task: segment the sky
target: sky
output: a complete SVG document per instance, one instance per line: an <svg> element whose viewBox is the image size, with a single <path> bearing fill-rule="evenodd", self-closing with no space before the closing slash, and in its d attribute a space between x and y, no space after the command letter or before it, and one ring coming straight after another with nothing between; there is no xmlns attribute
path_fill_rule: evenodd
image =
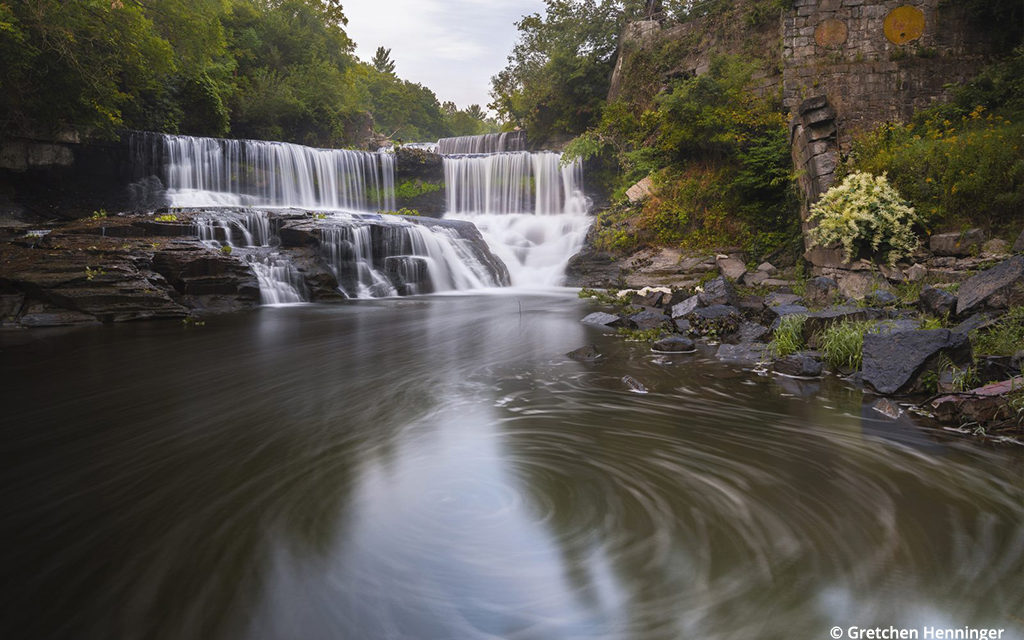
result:
<svg viewBox="0 0 1024 640"><path fill-rule="evenodd" d="M391 49L391 59L396 63L396 73L400 78L419 83L433 90L441 102L453 100L461 109L476 103L485 108L489 102L490 78L503 68L517 38L515 22L528 13L543 12L544 0L343 0L342 5L349 24L344 29L357 46L355 55L369 63L379 45Z"/></svg>

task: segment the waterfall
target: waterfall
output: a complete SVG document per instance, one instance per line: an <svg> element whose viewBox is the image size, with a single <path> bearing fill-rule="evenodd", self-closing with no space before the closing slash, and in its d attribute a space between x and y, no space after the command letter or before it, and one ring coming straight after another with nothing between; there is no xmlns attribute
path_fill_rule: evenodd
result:
<svg viewBox="0 0 1024 640"><path fill-rule="evenodd" d="M429 227L409 222L400 217L382 216L368 221L365 216L354 217L332 216L330 225L320 229L321 251L338 280L342 292L353 298L364 298L424 294L447 291L496 287L506 285L503 270L488 262L470 238L465 237L456 230L436 221Z"/></svg>
<svg viewBox="0 0 1024 640"><path fill-rule="evenodd" d="M443 138L437 141L437 152L443 155L466 154L495 153L509 151L520 151L526 149L526 144L524 132L520 131L507 132L470 136Z"/></svg>
<svg viewBox="0 0 1024 640"><path fill-rule="evenodd" d="M394 155L337 149L319 149L288 143L251 140L234 140L148 133L134 133L130 139L133 155L145 173L158 175L165 189L164 198L171 207L234 206L288 206L322 210L369 211L394 210Z"/></svg>
<svg viewBox="0 0 1024 640"><path fill-rule="evenodd" d="M568 259L580 250L591 222L588 212L588 202L583 193L582 167L578 161L563 165L560 153L520 151L465 155L445 155L444 162L447 203L446 217L471 221L478 227L493 252L506 263L514 286L556 286L562 284Z"/></svg>

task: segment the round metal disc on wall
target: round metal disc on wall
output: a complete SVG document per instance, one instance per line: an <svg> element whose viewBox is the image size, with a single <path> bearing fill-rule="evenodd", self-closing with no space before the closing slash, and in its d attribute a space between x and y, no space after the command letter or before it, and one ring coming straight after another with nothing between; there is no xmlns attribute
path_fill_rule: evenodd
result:
<svg viewBox="0 0 1024 640"><path fill-rule="evenodd" d="M827 48L840 46L846 42L848 37L848 29L846 23L842 21L834 19L828 19L821 22L815 30L815 39L818 45Z"/></svg>
<svg viewBox="0 0 1024 640"><path fill-rule="evenodd" d="M888 14L884 22L884 31L888 40L897 45L902 45L920 38L924 34L925 22L924 13L916 7L905 5L895 9Z"/></svg>

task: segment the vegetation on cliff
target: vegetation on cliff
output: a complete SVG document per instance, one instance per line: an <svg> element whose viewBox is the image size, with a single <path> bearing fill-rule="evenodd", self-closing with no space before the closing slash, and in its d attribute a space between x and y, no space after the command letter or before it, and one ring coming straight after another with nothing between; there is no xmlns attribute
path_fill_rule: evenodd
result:
<svg viewBox="0 0 1024 640"><path fill-rule="evenodd" d="M429 88L397 78L391 69L361 62L353 56L354 45L344 31L345 17L339 0L171 0L149 3L127 0L40 0L36 2L0 2L0 127L0 135L23 134L49 135L68 128L89 135L113 136L123 128L203 135L276 139L323 146L345 146L360 143L372 128L405 141L491 131L479 107L460 110L450 103L441 104Z"/></svg>

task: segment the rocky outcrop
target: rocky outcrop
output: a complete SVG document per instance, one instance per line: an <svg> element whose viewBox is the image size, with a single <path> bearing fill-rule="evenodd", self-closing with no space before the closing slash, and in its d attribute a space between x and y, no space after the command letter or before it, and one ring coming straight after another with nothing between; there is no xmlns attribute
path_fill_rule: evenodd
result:
<svg viewBox="0 0 1024 640"><path fill-rule="evenodd" d="M986 239L984 231L980 229L970 229L961 233L952 233L934 234L929 239L929 248L936 256L952 256L963 257L980 254Z"/></svg>
<svg viewBox="0 0 1024 640"><path fill-rule="evenodd" d="M959 288L956 309L957 315L963 315L970 312L983 309L1004 309L1014 305L1024 303L1024 255L1018 255L965 281Z"/></svg>
<svg viewBox="0 0 1024 640"><path fill-rule="evenodd" d="M862 373L864 383L880 393L888 395L915 391L919 385L919 379L922 373L935 367L939 356L944 355L956 366L965 368L971 364L971 344L965 335L944 329L933 330L906 330L883 333L869 333L864 336Z"/></svg>

